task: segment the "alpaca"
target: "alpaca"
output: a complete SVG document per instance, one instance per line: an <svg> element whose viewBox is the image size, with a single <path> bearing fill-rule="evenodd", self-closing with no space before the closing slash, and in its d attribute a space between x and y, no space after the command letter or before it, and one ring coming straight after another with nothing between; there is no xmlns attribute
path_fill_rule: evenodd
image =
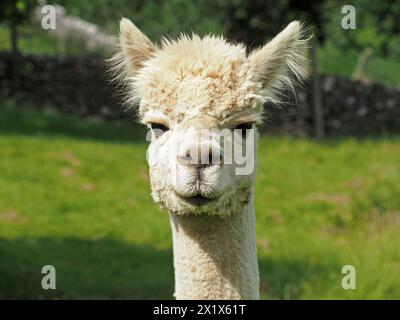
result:
<svg viewBox="0 0 400 320"><path fill-rule="evenodd" d="M230 43L221 37L211 35L203 37L182 35L176 39L163 38L160 45L153 44L130 20L123 18L120 23L120 49L111 60L111 69L116 77L125 84L128 105L138 105L138 114L141 122L148 126L152 137L147 156L149 165L152 196L155 202L169 211L170 221L173 237L173 259L175 274L175 298L180 299L259 299L259 273L257 260L253 187L255 170L245 174L236 174L238 167L237 163L225 163L223 147L232 144L233 148L242 146L249 136L255 148L249 149L257 164L256 152L258 137L256 126L262 119L264 101L282 102L281 90L292 89L308 76L308 63L306 55L309 38L303 25L295 20L266 45L247 54L244 45ZM236 132L224 140L224 146L220 143L221 130L242 132L241 139L234 139ZM192 150L206 150L197 159ZM204 129L209 129L207 137L200 135ZM214 163L214 153L219 155Z"/></svg>

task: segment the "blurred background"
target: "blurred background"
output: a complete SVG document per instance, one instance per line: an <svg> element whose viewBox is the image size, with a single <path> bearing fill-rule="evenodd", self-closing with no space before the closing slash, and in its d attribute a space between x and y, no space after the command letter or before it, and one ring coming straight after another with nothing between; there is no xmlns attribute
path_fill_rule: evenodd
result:
<svg viewBox="0 0 400 320"><path fill-rule="evenodd" d="M120 94L110 82L105 72L105 60L113 53L120 17L128 17L156 43L162 35L176 36L181 32L204 34L217 33L255 48L272 38L292 20L303 20L312 28L315 36L310 52L313 74L311 80L281 107L266 104L267 122L261 127L260 164L256 185L257 240L261 278L262 299L400 299L400 0L311 1L289 0L168 0L61 0L49 3L56 12L56 29L47 30L43 19L49 11L41 11L46 1L24 0L2 0L0 4L0 298L56 299L103 298L141 299L173 299L173 276L170 227L167 213L158 209L151 199L146 160L145 129L134 122L134 114L122 111ZM342 266L351 264L357 270L357 290L344 290L341 286ZM41 268L49 263L57 270L57 290L43 290ZM350 3L355 9L356 29L343 29L342 20L350 13L341 9Z"/></svg>

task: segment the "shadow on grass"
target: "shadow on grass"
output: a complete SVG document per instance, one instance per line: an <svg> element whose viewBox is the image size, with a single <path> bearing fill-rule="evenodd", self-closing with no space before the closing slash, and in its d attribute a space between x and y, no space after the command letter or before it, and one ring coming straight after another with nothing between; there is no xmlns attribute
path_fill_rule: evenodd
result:
<svg viewBox="0 0 400 320"><path fill-rule="evenodd" d="M173 289L174 283L172 253L171 249L159 250L147 245L130 244L110 239L89 240L70 238L18 238L13 240L5 239L0 239L0 299L173 299ZM307 262L283 260L275 261L269 259L261 258L259 262L261 274L261 289L268 299L297 299L301 297L301 285L314 275L326 271L326 266L311 266ZM56 290L43 290L41 286L42 277L41 270L44 265L53 265L56 269Z"/></svg>
<svg viewBox="0 0 400 320"><path fill-rule="evenodd" d="M51 111L36 110L30 107L18 106L14 106L12 102L0 100L0 134L40 135L53 136L65 136L74 138L96 140L123 142L146 142L146 129L137 123L125 120L108 122L94 122L87 119L80 118L60 113L55 110ZM296 143L303 140L308 140L327 147L335 147L348 140L354 140L358 145L366 142L393 141L400 141L400 134L358 135L338 135L320 140L310 137L306 138L293 136L284 134L265 133L265 130L261 129L262 133L269 137L286 137L285 143Z"/></svg>
<svg viewBox="0 0 400 320"><path fill-rule="evenodd" d="M0 239L0 299L106 299L173 299L173 279L172 256L171 250L157 250L150 246L125 243L109 239L93 240L66 238L57 239L53 238L19 238L14 240ZM42 277L41 270L44 265L53 265L56 269L56 290L42 290L41 285Z"/></svg>
<svg viewBox="0 0 400 320"><path fill-rule="evenodd" d="M145 128L136 123L126 121L100 122L96 122L68 115L61 114L55 111L39 111L31 108L11 106L13 105L0 100L0 134L36 135L57 136L64 136L82 139L99 140L125 142L140 142L145 143L146 133Z"/></svg>
<svg viewBox="0 0 400 320"><path fill-rule="evenodd" d="M274 260L262 258L259 260L261 292L263 298L272 299L301 299L303 292L303 284L311 281L313 277L323 274L327 274L336 267L322 262L315 264L310 264L309 261L284 259Z"/></svg>

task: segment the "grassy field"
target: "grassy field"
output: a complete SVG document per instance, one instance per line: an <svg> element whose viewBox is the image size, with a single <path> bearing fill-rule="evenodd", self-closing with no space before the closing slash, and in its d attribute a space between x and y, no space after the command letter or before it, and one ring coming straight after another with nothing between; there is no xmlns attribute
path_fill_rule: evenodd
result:
<svg viewBox="0 0 400 320"><path fill-rule="evenodd" d="M0 103L0 298L168 298L173 298L173 277L170 228L167 215L153 204L150 197L145 150L144 131L125 123L94 123L48 112L39 112ZM259 155L261 160L256 187L257 234L263 299L311 299L400 298L400 137L354 138L339 138L322 142L286 137L268 136L261 139ZM52 291L41 290L41 267L47 264L55 265L57 272L57 289ZM341 267L347 264L354 265L357 271L357 290L341 289Z"/></svg>
<svg viewBox="0 0 400 320"><path fill-rule="evenodd" d="M318 61L320 72L327 75L334 75L351 78L356 67L361 53L354 50L342 51L331 46L326 46L318 49ZM373 54L369 59L366 67L364 71L364 76L371 81L386 84L393 85L400 84L400 60L391 58L385 58L375 54Z"/></svg>

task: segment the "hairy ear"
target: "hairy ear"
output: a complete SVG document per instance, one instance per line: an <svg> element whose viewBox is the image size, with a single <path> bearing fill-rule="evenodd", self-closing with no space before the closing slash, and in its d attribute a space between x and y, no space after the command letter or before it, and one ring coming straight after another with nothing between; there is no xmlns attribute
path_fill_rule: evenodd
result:
<svg viewBox="0 0 400 320"><path fill-rule="evenodd" d="M147 36L140 31L129 19L122 18L120 22L119 51L109 60L111 72L113 73L115 79L124 81L128 77L133 75L142 67L144 62L152 57L156 49L156 47Z"/></svg>
<svg viewBox="0 0 400 320"><path fill-rule="evenodd" d="M281 32L269 42L261 48L254 51L248 56L250 68L254 81L261 82L267 99L276 102L280 102L279 95L279 91L284 91L288 89L294 92L294 88L296 84L301 83L308 77L309 71L309 63L307 57L307 51L311 37L302 24L297 21L293 21Z"/></svg>

